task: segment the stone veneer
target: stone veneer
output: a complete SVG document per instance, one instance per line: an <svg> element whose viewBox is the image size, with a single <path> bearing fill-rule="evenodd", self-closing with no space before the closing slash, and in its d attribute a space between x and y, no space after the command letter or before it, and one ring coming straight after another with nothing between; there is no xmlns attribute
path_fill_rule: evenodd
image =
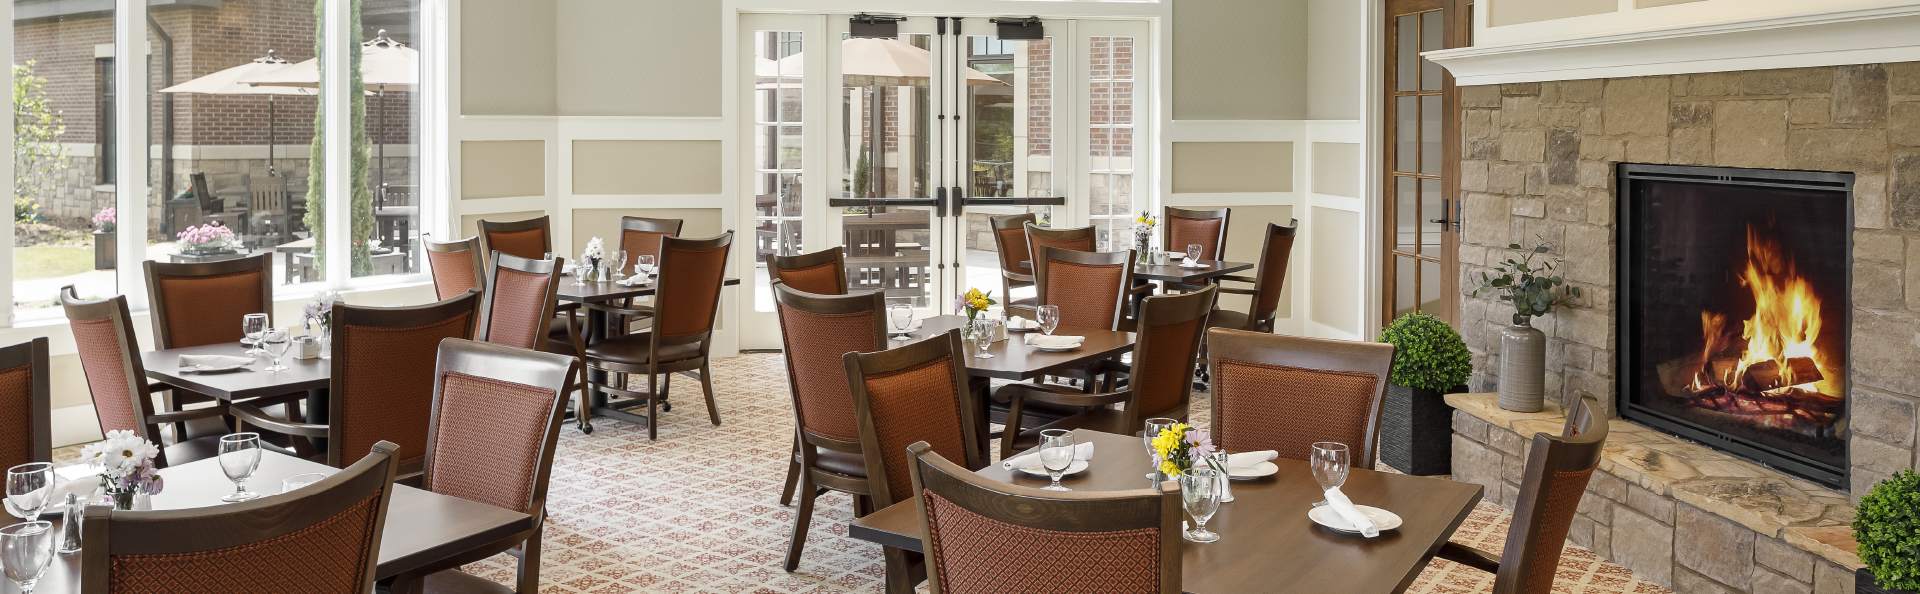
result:
<svg viewBox="0 0 1920 594"><path fill-rule="evenodd" d="M1607 447L1577 510L1568 539L1635 572L1639 576L1684 594L1723 594L1734 592L1761 594L1852 594L1855 569L1861 566L1849 526L1854 511L1849 498L1806 481L1788 478L1754 464L1617 419L1610 424ZM1446 397L1454 411L1453 479L1485 486L1485 499L1511 508L1515 504L1534 433L1560 434L1565 421L1559 406L1551 403L1542 413L1515 413L1498 408L1496 394L1455 394Z"/></svg>

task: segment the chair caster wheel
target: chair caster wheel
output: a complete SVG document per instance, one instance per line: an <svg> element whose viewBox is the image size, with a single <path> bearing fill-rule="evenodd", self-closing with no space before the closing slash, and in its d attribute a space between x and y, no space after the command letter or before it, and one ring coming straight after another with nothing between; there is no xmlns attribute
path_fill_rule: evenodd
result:
<svg viewBox="0 0 1920 594"><path fill-rule="evenodd" d="M661 410L664 412L670 412L672 409L672 404L669 402L661 402Z"/></svg>
<svg viewBox="0 0 1920 594"><path fill-rule="evenodd" d="M584 434L590 435L595 429L589 424L581 424L579 427L580 431Z"/></svg>

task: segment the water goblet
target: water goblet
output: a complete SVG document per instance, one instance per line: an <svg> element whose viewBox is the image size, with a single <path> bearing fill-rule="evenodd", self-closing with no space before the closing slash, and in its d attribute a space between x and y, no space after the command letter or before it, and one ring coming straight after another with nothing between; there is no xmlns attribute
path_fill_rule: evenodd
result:
<svg viewBox="0 0 1920 594"><path fill-rule="evenodd" d="M1194 528L1185 532L1184 537L1190 541L1204 543L1217 541L1221 536L1205 529L1205 524L1218 510L1221 500L1221 479L1219 471L1211 468L1195 467L1180 475L1179 482L1186 511L1194 519Z"/></svg>
<svg viewBox="0 0 1920 594"><path fill-rule="evenodd" d="M995 357L989 353L999 321L985 316L973 320L974 341L979 351L975 356L979 359L990 359Z"/></svg>
<svg viewBox="0 0 1920 594"><path fill-rule="evenodd" d="M0 528L0 562L8 579L16 584L23 593L31 594L53 557L54 533L51 522L35 521L16 524Z"/></svg>
<svg viewBox="0 0 1920 594"><path fill-rule="evenodd" d="M265 331L259 339L270 359L271 364L264 371L275 372L291 369L282 364L282 359L289 349L292 343L290 332L282 327Z"/></svg>
<svg viewBox="0 0 1920 594"><path fill-rule="evenodd" d="M1170 418L1150 418L1144 421L1145 425L1143 436L1143 440L1154 470L1147 475L1148 479L1160 480L1158 468L1160 461L1158 454L1153 444L1154 440L1164 431L1172 427L1177 421Z"/></svg>
<svg viewBox="0 0 1920 594"><path fill-rule="evenodd" d="M329 475L322 473L304 473L291 476L283 479L281 493L285 494L298 489L318 482L326 478Z"/></svg>
<svg viewBox="0 0 1920 594"><path fill-rule="evenodd" d="M642 274L651 277L656 266L657 258L653 255L639 255L636 259L636 269Z"/></svg>
<svg viewBox="0 0 1920 594"><path fill-rule="evenodd" d="M1074 432L1064 429L1048 429L1041 431L1040 457L1042 465L1047 471L1052 481L1050 485L1041 489L1052 491L1072 491L1059 484L1062 473L1073 464L1075 453Z"/></svg>
<svg viewBox="0 0 1920 594"><path fill-rule="evenodd" d="M1312 444L1309 460L1313 475L1323 491L1342 486L1349 473L1349 451L1347 445L1335 442L1317 442ZM1328 505L1328 501L1324 499L1312 505L1316 507Z"/></svg>
<svg viewBox="0 0 1920 594"><path fill-rule="evenodd" d="M611 280L619 280L625 277L624 272L628 256L628 252L624 250L616 250L611 253L610 259L611 263Z"/></svg>
<svg viewBox="0 0 1920 594"><path fill-rule="evenodd" d="M1059 324L1060 320L1059 310L1056 305L1040 305L1035 308L1036 313L1036 317L1044 334L1051 336Z"/></svg>
<svg viewBox="0 0 1920 594"><path fill-rule="evenodd" d="M17 465L8 470L6 480L5 507L9 513L24 520L31 521L36 519L51 501L56 480L51 463L34 462Z"/></svg>
<svg viewBox="0 0 1920 594"><path fill-rule="evenodd" d="M246 490L244 484L258 468L261 458L261 451L258 433L233 433L220 438L219 444L218 461L224 474L236 484L236 491L221 498L226 502L241 502L257 498L258 494Z"/></svg>
<svg viewBox="0 0 1920 594"><path fill-rule="evenodd" d="M250 348L244 353L248 355L257 355L263 352L258 343L261 333L265 332L268 327L269 321L268 315L264 313L254 313L243 316L243 331Z"/></svg>
<svg viewBox="0 0 1920 594"><path fill-rule="evenodd" d="M1197 262L1201 257L1203 245L1199 244L1190 244L1186 246L1186 259Z"/></svg>
<svg viewBox="0 0 1920 594"><path fill-rule="evenodd" d="M888 306L889 319L895 332L895 340L908 340L911 336L909 331L913 321L914 315L911 303L911 298L890 298Z"/></svg>

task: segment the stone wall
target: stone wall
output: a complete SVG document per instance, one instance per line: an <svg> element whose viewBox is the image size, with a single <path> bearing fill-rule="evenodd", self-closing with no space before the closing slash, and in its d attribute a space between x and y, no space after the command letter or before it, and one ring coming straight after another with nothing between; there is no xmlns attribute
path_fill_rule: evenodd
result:
<svg viewBox="0 0 1920 594"><path fill-rule="evenodd" d="M1534 322L1549 336L1547 386L1550 400L1580 390L1599 395L1610 409L1615 392L1614 165L1623 162L1836 171L1856 173L1852 357L1852 485L1854 494L1915 462L1915 407L1920 404L1920 376L1912 373L1920 352L1920 192L1920 62L1462 87L1464 156L1460 178L1465 206L1461 258L1464 290L1459 327L1474 355L1475 387L1496 390L1500 328L1510 320L1510 311L1489 296L1472 296L1480 274L1509 256L1508 243L1532 244L1538 237L1554 244L1568 280L1586 293L1579 303Z"/></svg>

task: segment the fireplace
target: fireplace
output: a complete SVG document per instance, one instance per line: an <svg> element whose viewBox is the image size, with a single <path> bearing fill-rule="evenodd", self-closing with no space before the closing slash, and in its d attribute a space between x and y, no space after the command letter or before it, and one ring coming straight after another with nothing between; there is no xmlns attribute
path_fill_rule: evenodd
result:
<svg viewBox="0 0 1920 594"><path fill-rule="evenodd" d="M1621 164L1618 171L1619 411L1624 418L1839 489L1848 488L1847 412L1852 244L1852 174L1837 173L1631 164Z"/></svg>

